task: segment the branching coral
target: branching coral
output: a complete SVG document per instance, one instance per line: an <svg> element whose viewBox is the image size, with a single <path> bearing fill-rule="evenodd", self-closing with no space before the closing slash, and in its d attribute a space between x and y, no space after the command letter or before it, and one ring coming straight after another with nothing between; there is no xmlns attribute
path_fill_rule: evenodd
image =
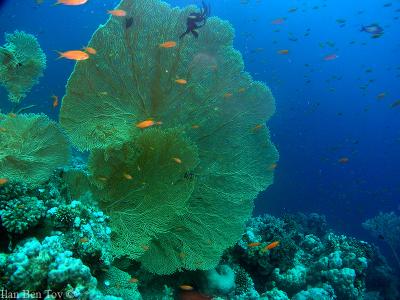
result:
<svg viewBox="0 0 400 300"><path fill-rule="evenodd" d="M43 114L39 115L32 114L12 115L4 115L0 114L0 145L0 177L16 181L24 182L32 184L38 184L48 179L54 170L68 162L69 158L69 146L66 138L56 123Z"/></svg>
<svg viewBox="0 0 400 300"><path fill-rule="evenodd" d="M43 75L43 71L46 66L46 57L39 44L35 36L26 33L22 31L15 31L14 33L5 35L6 43L3 47L0 47L0 84L4 86L8 91L10 101L18 103L23 99L33 86L37 83L39 78Z"/></svg>
<svg viewBox="0 0 400 300"><path fill-rule="evenodd" d="M274 101L269 89L262 83L253 81L244 70L242 57L232 46L234 34L230 25L216 18L209 18L197 40L190 37L180 40L174 48L159 47L162 42L176 40L185 29L186 19L193 8L173 9L159 0L123 0L119 6L134 20L135 26L127 28L123 19L113 17L96 31L88 45L98 50L96 55L77 64L69 80L61 111L60 121L76 146L82 150L92 150L89 171L98 187L95 193L102 207L112 218L115 254L119 256L126 254L140 261L147 270L161 274L169 274L180 269L210 269L216 266L223 250L236 243L253 208L253 199L273 181L273 171L271 166L278 158L277 150L269 140L269 133L264 124L274 112ZM157 129L139 128L135 124L150 119L157 124ZM176 84L176 78L184 78L188 84Z"/></svg>
<svg viewBox="0 0 400 300"><path fill-rule="evenodd" d="M0 210L1 222L8 232L13 233L22 233L38 224L39 220L45 215L45 209L43 201L39 200L35 197L23 196L24 197L12 199L11 201L8 201L4 208Z"/></svg>

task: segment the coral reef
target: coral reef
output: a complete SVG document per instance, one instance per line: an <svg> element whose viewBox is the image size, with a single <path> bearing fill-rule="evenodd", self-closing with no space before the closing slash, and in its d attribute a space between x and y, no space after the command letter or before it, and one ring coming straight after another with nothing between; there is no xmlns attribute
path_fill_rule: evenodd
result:
<svg viewBox="0 0 400 300"><path fill-rule="evenodd" d="M282 219L268 215L254 218L249 222L245 233L240 241L223 255L222 264L229 264L232 268L240 270L236 278L241 277L240 282L245 282L246 274L254 281L256 291L260 294L261 299L362 299L367 296L380 295L375 299L397 299L396 283L393 271L388 266L376 248L364 242L342 235L327 231L327 226L325 218L314 214L306 215L285 215ZM237 296L242 293L242 287L235 292L219 296L231 299L244 299ZM265 252L265 246L276 240L280 241L280 245ZM372 281L385 281L385 285L374 285ZM248 299L260 299L256 297Z"/></svg>
<svg viewBox="0 0 400 300"><path fill-rule="evenodd" d="M14 33L5 35L6 44L0 47L0 85L3 85L7 89L9 96L9 100L18 104L23 99L34 85L38 83L38 79L43 75L43 71L46 67L46 57L39 44L35 36L26 33L22 31L15 31Z"/></svg>
<svg viewBox="0 0 400 300"><path fill-rule="evenodd" d="M126 28L123 18L112 17L93 34L89 46L102 51L84 61L78 62L68 82L60 113L60 122L77 148L92 151L89 160L90 180L96 184L92 191L105 213L110 215L113 232L113 255L118 256L128 255L132 259L139 260L144 268L156 274L171 274L178 270L207 270L216 267L223 252L240 238L246 221L250 217L255 196L273 182L273 165L278 159L277 151L271 142L265 123L274 112L274 100L270 91L264 84L255 81L245 72L242 57L232 46L234 34L232 26L216 18L209 18L197 40L189 37L176 42L176 47L166 48L161 46L164 42L176 40L185 29L185 22L193 7L183 9L173 8L158 0L123 0L119 5L137 25ZM145 120L153 129L139 126ZM185 84L177 84L177 78L185 78Z"/></svg>
<svg viewBox="0 0 400 300"><path fill-rule="evenodd" d="M1 223L0 230L8 233L3 235L0 247L0 287L15 292L19 292L22 299L25 290L34 291L46 296L46 291L56 291L62 294L64 298L87 299L122 299L119 295L105 296L100 289L112 274L111 269L115 273L116 267L110 269L112 260L111 249L111 230L108 224L110 219L96 208L96 204L88 193L77 199L72 199L68 186L63 178L64 170L59 169L51 176L49 180L39 185L33 185L13 181L0 186L0 209ZM123 299L139 299L140 295L135 286L131 284L125 293L137 296ZM99 278L106 278L100 282L96 280L95 275Z"/></svg>
<svg viewBox="0 0 400 300"><path fill-rule="evenodd" d="M0 114L0 178L6 178L10 181L25 182L31 184L39 184L47 180L55 169L68 163L70 156L68 141L59 127L58 124L50 120L45 114L28 114L8 115Z"/></svg>
<svg viewBox="0 0 400 300"><path fill-rule="evenodd" d="M90 151L88 163L78 158L66 167L70 155L68 142L57 124L44 115L0 114L0 289L16 292L19 299L35 297L24 294L29 289L47 299L117 300L154 299L283 299L303 300L308 299L398 299L397 283L392 271L376 247L365 242L329 231L325 217L317 214L284 215L281 219L268 215L250 218L254 197L273 182L273 171L278 155L265 124L274 111L274 100L268 88L245 73L241 55L232 48L234 33L229 24L216 18L209 18L196 39L190 36L174 42L181 33L192 8L178 9L156 0L122 0L118 7L126 12L136 26L126 26L127 19L113 16L94 33L89 45L100 51L77 64L69 80L61 111L60 121L76 148ZM36 82L45 66L45 58L35 38L22 32L6 35L7 43L0 51L0 81L9 91L11 101L18 103ZM399 217L391 213L367 220L364 226L394 247L398 242ZM167 40L172 47L163 47ZM52 290L59 295L48 295Z"/></svg>
<svg viewBox="0 0 400 300"><path fill-rule="evenodd" d="M74 187L69 187L66 174L86 174L85 165L73 163L75 165L55 171L48 181L37 186L24 183L10 182L0 187L0 210L2 214L8 206L23 199L36 205L40 204L40 218L27 219L22 213L19 220L29 225L19 225L23 230L23 235L17 230L10 230L7 219L2 215L0 229L8 233L1 238L7 242L0 244L0 288L21 292L28 289L44 293L48 289L79 299L107 299L111 300L154 299L283 299L303 300L308 299L381 299L396 300L399 296L393 272L375 247L361 241L329 231L325 219L317 214L285 215L282 219L267 215L250 219L243 235L236 245L226 250L218 266L209 270L183 271L168 275L158 275L148 271L145 265L126 257L117 259L112 256L110 219L97 206L96 201L88 191L77 198L70 197L75 194ZM277 247L266 249L271 241L281 241ZM33 208L31 214L37 215Z"/></svg>
<svg viewBox="0 0 400 300"><path fill-rule="evenodd" d="M356 239L328 231L327 224L323 216L298 214L300 215L287 215L282 218L278 218L268 215L251 219L242 238L236 245L225 252L219 265L214 269L206 271L189 271L177 272L171 275L157 275L150 273L139 265L121 261L115 263L138 280L138 287L144 299L257 299L308 300L320 299L325 300L340 299L398 299L398 284L393 272L375 247L369 244ZM264 246L276 239L281 240L281 245L267 251L263 251ZM191 291L181 290L180 285L193 287ZM313 227L303 226L312 223ZM319 236L312 234L318 232Z"/></svg>

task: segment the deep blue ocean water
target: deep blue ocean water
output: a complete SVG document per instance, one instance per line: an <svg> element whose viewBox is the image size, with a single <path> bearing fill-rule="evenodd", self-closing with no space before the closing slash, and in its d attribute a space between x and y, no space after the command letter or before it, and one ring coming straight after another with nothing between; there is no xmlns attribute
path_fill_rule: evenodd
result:
<svg viewBox="0 0 400 300"><path fill-rule="evenodd" d="M400 99L400 1L358 0L351 1L343 0L288 1L274 0L210 0L213 15L231 21L236 31L235 46L243 55L247 71L257 80L263 81L271 88L276 99L277 112L269 122L273 140L280 153L274 184L257 198L255 214L270 213L278 216L288 212L318 212L326 215L329 223L334 229L367 240L373 241L362 227L361 223L379 212L400 211L400 106L392 108L391 104ZM87 44L93 32L108 19L106 9L111 9L120 1L114 0L90 0L87 4L78 7L52 6L53 1L45 0L40 4L33 0L7 0L0 7L0 44L3 44L4 32L13 32L16 28L37 36L47 56L47 68L44 76L24 101L25 105L36 104L32 112L45 112L57 120L58 108L53 110L51 95L63 96L65 84L75 64L70 61L57 59L56 51L78 49ZM360 31L361 26L378 23L385 31L380 38L372 38L370 34ZM200 5L200 1L174 0L169 2L176 7L194 4ZM5 91L0 89L0 106L5 112L9 108ZM338 59L325 61L324 56L336 53ZM272 24L278 18L286 18L282 24ZM276 52L284 49L290 52L286 55L281 55ZM342 164L337 160L348 157L348 163ZM385 252L385 245L376 241ZM382 93L386 94L381 100L377 96Z"/></svg>

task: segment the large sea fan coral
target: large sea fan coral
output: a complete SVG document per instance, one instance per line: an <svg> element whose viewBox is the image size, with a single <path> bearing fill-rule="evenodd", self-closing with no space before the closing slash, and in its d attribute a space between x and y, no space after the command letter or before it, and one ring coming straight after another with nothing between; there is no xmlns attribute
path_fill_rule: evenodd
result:
<svg viewBox="0 0 400 300"><path fill-rule="evenodd" d="M7 178L11 180L35 184L41 183L49 178L55 168L59 167L67 163L69 158L69 146L66 138L56 123L43 114L32 114L8 115L0 114L0 178Z"/></svg>
<svg viewBox="0 0 400 300"><path fill-rule="evenodd" d="M43 75L43 71L46 66L46 57L39 44L35 36L26 33L22 31L16 31L11 34L5 34L6 44L2 47L0 47L0 84L6 88L9 94L9 100L13 102L18 103L22 100L34 85L38 83L38 79Z"/></svg>
<svg viewBox="0 0 400 300"><path fill-rule="evenodd" d="M125 19L113 17L95 32L89 45L97 50L97 54L77 64L69 80L61 111L60 121L77 147L83 150L93 150L90 161L90 171L100 190L96 193L102 207L112 216L115 253L140 260L145 268L154 273L167 274L179 269L209 269L215 267L223 250L235 243L242 233L245 220L250 216L255 196L273 182L272 164L278 159L277 151L269 140L269 134L264 125L274 111L274 100L268 88L262 83L253 81L244 70L242 57L232 46L234 34L231 25L217 18L210 18L200 31L198 40L188 35L179 41L180 34L185 31L186 19L195 8L177 9L157 0L124 0L119 5L133 20L133 25L127 28ZM141 129L134 125L149 118L163 123L154 128ZM159 47L165 41L177 41L177 46L172 48ZM185 79L188 84L178 84L175 79Z"/></svg>

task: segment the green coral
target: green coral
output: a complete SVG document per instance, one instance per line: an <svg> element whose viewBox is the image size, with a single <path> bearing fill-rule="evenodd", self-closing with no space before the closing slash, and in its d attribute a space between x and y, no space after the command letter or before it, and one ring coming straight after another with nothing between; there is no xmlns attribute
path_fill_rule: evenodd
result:
<svg viewBox="0 0 400 300"><path fill-rule="evenodd" d="M369 230L374 237L382 239L388 244L399 267L400 267L400 259L398 254L396 250L400 247L400 217L393 212L387 213L379 212L379 214L371 219L367 219L362 225L365 229Z"/></svg>
<svg viewBox="0 0 400 300"><path fill-rule="evenodd" d="M68 141L56 123L43 114L22 114L14 116L0 114L0 145L0 178L7 178L10 180L34 184L38 184L47 180L55 169L67 163L70 155Z"/></svg>
<svg viewBox="0 0 400 300"><path fill-rule="evenodd" d="M188 36L178 42L176 47L167 49L160 47L161 43L177 39L185 29L186 20L193 8L177 9L157 0L125 0L118 5L135 21L135 26L126 29L124 19L112 17L94 33L89 46L99 50L97 54L77 64L68 82L59 120L74 144L81 150L92 150L89 166L89 170L97 187L94 192L102 207L112 218L114 252L118 256L127 255L140 261L145 269L158 274L169 274L180 269L210 269L216 266L224 249L234 244L240 237L246 220L250 217L254 198L273 181L273 171L271 166L278 158L278 153L269 139L269 132L263 125L274 112L274 101L270 91L264 84L252 80L249 74L245 72L242 57L232 46L234 33L229 23L210 17L197 39ZM155 128L141 129L134 125L151 118L156 123ZM180 85L174 81L178 78L185 78L188 84Z"/></svg>
<svg viewBox="0 0 400 300"><path fill-rule="evenodd" d="M13 102L18 103L22 100L34 85L38 83L38 79L43 75L43 71L46 66L46 57L40 46L40 45L35 36L26 33L22 31L15 31L14 33L5 35L6 44L2 47L0 47L0 84L6 88L9 94L9 100Z"/></svg>
<svg viewBox="0 0 400 300"><path fill-rule="evenodd" d="M39 200L35 197L24 196L22 197L13 199L7 203L6 207L2 210L0 210L0 215L2 220L2 224L8 232L21 234L30 228L36 226L39 222L39 221L45 214L46 209L45 209L43 201Z"/></svg>
<svg viewBox="0 0 400 300"><path fill-rule="evenodd" d="M125 299L133 300L138 299L142 299L137 289L138 285L137 283L131 282L132 277L127 273L113 266L102 276L102 280L99 284L99 288L104 294L111 295Z"/></svg>
<svg viewBox="0 0 400 300"><path fill-rule="evenodd" d="M119 148L108 148L107 151L95 150L90 157L89 164L89 169L99 187L96 193L102 207L112 218L115 232L113 242L114 252L120 255L127 255L136 258L147 250L151 239L169 228L173 229L173 223L178 222L178 216L183 215L187 206L187 202L193 191L194 182L184 178L185 172L192 170L198 164L197 149L177 130L169 130L163 131L156 129L150 129L142 134L135 142L127 142ZM183 163L178 164L171 158L179 156Z"/></svg>

